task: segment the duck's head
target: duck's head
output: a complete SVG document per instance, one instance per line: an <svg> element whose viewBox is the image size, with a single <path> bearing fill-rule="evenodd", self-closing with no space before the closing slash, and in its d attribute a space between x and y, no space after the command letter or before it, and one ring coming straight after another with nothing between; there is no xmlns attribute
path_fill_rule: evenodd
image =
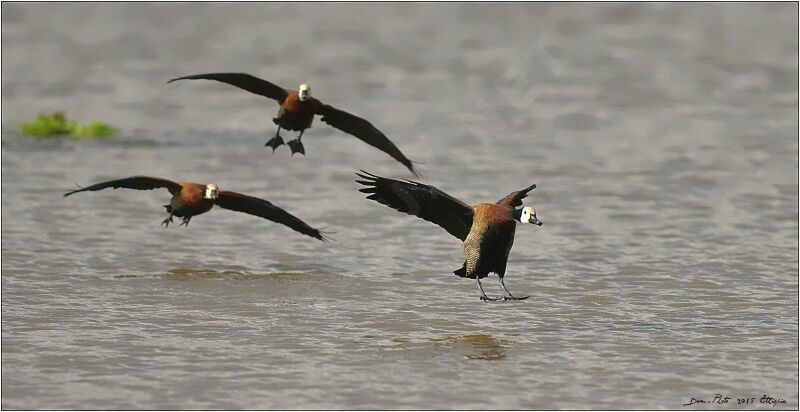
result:
<svg viewBox="0 0 800 412"><path fill-rule="evenodd" d="M544 223L540 219L539 221L535 208L530 206L526 206L518 211L519 216L514 216L522 223L527 223L534 224L540 226Z"/></svg>
<svg viewBox="0 0 800 412"><path fill-rule="evenodd" d="M204 198L210 200L214 200L218 198L219 194L219 190L217 185L212 183L207 185L206 184L205 195L204 193Z"/></svg>
<svg viewBox="0 0 800 412"><path fill-rule="evenodd" d="M298 93L299 99L300 101L304 101L308 100L311 96L311 92L310 87L306 84L301 84L298 89Z"/></svg>

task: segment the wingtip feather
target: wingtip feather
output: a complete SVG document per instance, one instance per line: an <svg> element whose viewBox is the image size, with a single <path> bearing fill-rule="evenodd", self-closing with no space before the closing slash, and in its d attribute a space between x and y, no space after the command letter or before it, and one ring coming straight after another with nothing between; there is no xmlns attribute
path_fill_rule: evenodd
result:
<svg viewBox="0 0 800 412"><path fill-rule="evenodd" d="M419 166L413 163L412 163L409 169L413 176L418 179L423 177L422 171L421 170Z"/></svg>
<svg viewBox="0 0 800 412"><path fill-rule="evenodd" d="M80 186L80 185L76 183L75 185L78 189L77 190L73 190L66 193L62 196L66 197L78 192L82 191L84 188Z"/></svg>
<svg viewBox="0 0 800 412"><path fill-rule="evenodd" d="M336 233L336 232L324 230L317 230L317 232L318 236L313 236L316 238L321 241L325 244L329 246L331 242L335 241L335 239L332 235Z"/></svg>
<svg viewBox="0 0 800 412"><path fill-rule="evenodd" d="M368 179L376 179L380 178L380 177L374 174L361 169L361 171L360 169L361 174L357 173L355 174L363 178Z"/></svg>

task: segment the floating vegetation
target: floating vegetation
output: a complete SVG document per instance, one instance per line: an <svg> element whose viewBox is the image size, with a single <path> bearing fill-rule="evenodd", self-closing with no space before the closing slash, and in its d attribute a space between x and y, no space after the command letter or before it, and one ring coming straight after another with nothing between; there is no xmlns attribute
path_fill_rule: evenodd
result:
<svg viewBox="0 0 800 412"><path fill-rule="evenodd" d="M22 134L38 137L68 137L84 139L95 139L110 138L114 136L115 130L106 123L98 122L83 124L68 120L64 112L58 111L50 115L40 113L34 121L30 123L22 123L21 128Z"/></svg>

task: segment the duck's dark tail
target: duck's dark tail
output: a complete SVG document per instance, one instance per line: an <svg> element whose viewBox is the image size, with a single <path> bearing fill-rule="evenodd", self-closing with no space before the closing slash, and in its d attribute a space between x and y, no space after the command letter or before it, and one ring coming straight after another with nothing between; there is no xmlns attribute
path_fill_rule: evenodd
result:
<svg viewBox="0 0 800 412"><path fill-rule="evenodd" d="M466 261L465 261L461 268L453 272L457 276L466 278L467 276L466 265Z"/></svg>
<svg viewBox="0 0 800 412"><path fill-rule="evenodd" d="M163 206L166 208L167 213L172 213L172 209L171 204L168 204L166 205Z"/></svg>

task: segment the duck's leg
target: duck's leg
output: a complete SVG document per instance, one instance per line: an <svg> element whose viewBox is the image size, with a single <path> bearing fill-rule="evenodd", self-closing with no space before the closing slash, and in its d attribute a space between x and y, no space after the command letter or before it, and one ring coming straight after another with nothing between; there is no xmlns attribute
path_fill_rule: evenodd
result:
<svg viewBox="0 0 800 412"><path fill-rule="evenodd" d="M165 227L166 228L168 227L170 223L173 223L173 214L171 211L169 217L162 221L161 225Z"/></svg>
<svg viewBox="0 0 800 412"><path fill-rule="evenodd" d="M514 297L511 293L507 288L504 282L504 277L499 277L500 284L502 288L506 294L503 298L503 300L524 300L528 298L529 298L529 296L519 297Z"/></svg>
<svg viewBox="0 0 800 412"><path fill-rule="evenodd" d="M267 142L266 142L265 146L273 148L273 153L279 146L284 144L284 142L282 138L279 134L281 127L282 126L278 125L278 128L274 137Z"/></svg>
<svg viewBox="0 0 800 412"><path fill-rule="evenodd" d="M503 299L499 297L495 298L490 298L486 295L484 290L480 281L480 277L476 274L476 283L480 293L480 299L485 302L488 301L496 301L501 299Z"/></svg>
<svg viewBox="0 0 800 412"><path fill-rule="evenodd" d="M188 225L191 219L191 216L184 216L182 219L182 223L179 224L179 226L184 226L188 227Z"/></svg>
<svg viewBox="0 0 800 412"><path fill-rule="evenodd" d="M305 155L305 152L304 147L301 141L301 139L305 129L302 129L297 139L288 141L286 144L290 147L292 153L292 157L295 153L300 153L304 155Z"/></svg>

